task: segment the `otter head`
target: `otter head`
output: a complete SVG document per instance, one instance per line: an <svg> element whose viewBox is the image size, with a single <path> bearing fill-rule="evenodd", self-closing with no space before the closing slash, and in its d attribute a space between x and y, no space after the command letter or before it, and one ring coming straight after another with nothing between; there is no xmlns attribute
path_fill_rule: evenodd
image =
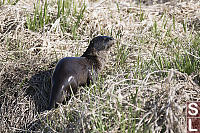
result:
<svg viewBox="0 0 200 133"><path fill-rule="evenodd" d="M93 38L90 43L89 47L93 48L98 52L102 51L106 51L110 49L109 48L114 44L114 39L112 37L104 36L100 36Z"/></svg>
<svg viewBox="0 0 200 133"><path fill-rule="evenodd" d="M104 36L98 36L96 37L91 40L89 45L83 56L97 56L101 57L106 56L102 54L106 54L106 50L107 52L111 46L115 43L115 41L112 37Z"/></svg>
<svg viewBox="0 0 200 133"><path fill-rule="evenodd" d="M83 57L85 57L93 64L97 71L101 71L103 68L107 60L109 54L108 51L113 44L114 46L115 41L112 37L104 36L98 36L96 37L91 40L89 45L87 49L82 56Z"/></svg>

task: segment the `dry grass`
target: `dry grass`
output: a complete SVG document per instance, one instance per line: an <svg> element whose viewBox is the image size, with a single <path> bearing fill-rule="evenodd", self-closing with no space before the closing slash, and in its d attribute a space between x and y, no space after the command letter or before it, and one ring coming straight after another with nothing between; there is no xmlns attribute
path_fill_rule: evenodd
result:
<svg viewBox="0 0 200 133"><path fill-rule="evenodd" d="M200 36L199 32L200 18L199 14L200 10L200 3L197 1L184 2L178 1L171 1L158 4L148 5L142 4L128 0L124 1L104 0L93 0L85 1L86 7L83 18L78 25L76 32L77 37L74 37L74 33L68 26L63 33L60 19L56 18L57 12L57 8L56 1L49 1L48 13L52 21L37 31L32 31L27 28L27 14L34 15L34 2L27 0L20 0L14 5L8 1L0 6L0 112L0 131L3 132L169 132L182 133L186 132L186 101L200 101ZM80 56L86 48L90 39L98 35L107 35L112 36L117 40L117 44L112 48L109 61L101 74L95 84L85 87L80 87L79 93L69 101L66 105L62 105L55 109L50 111L46 111L49 96L50 82L51 75L57 61L63 57L68 56ZM69 24L71 27L76 21L76 17L73 13L68 15L70 19ZM78 12L84 2L73 0ZM73 11L74 6L70 6ZM39 4L44 4L44 1Z"/></svg>

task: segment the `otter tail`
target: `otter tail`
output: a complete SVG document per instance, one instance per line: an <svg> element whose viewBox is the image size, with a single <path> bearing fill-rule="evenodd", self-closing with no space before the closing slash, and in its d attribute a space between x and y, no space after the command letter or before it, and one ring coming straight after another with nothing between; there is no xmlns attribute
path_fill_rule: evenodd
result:
<svg viewBox="0 0 200 133"><path fill-rule="evenodd" d="M52 89L54 88L51 89L50 100L49 105L47 109L50 110L53 108L55 108L55 104L56 102L54 96L54 94L52 94Z"/></svg>
<svg viewBox="0 0 200 133"><path fill-rule="evenodd" d="M47 109L50 110L55 107L55 100L51 99L50 103Z"/></svg>
<svg viewBox="0 0 200 133"><path fill-rule="evenodd" d="M59 88L57 88L55 84L54 84L51 89L50 98L49 105L47 109L50 110L53 108L55 108L56 104L57 100L56 102L57 95L58 97L60 90L59 92Z"/></svg>

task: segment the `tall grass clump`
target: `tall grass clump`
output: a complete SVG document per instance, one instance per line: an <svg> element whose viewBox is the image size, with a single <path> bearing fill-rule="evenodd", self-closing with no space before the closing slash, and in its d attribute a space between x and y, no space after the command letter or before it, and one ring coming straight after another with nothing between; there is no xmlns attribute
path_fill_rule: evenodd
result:
<svg viewBox="0 0 200 133"><path fill-rule="evenodd" d="M178 48L177 50L173 52L173 59L168 64L169 68L175 68L181 72L186 73L189 75L192 74L200 72L200 44L199 46L200 40L200 34L196 34L198 35L195 35L194 39L192 39L192 41L187 41L185 46L181 43L185 43L182 41L176 43L179 43L183 45L181 49L179 50ZM165 60L165 62L169 62L167 61Z"/></svg>
<svg viewBox="0 0 200 133"><path fill-rule="evenodd" d="M181 45L181 49L176 49L172 50L172 54L168 58L165 56L157 54L159 53L154 53L152 59L144 62L148 65L147 66L151 65L151 71L160 70L166 69L164 70L172 69L176 69L180 71L180 72L187 73L188 75L200 72L200 44L199 46L200 40L200 34L197 34L195 38L190 42L186 42L189 43L185 46L186 47L182 46L183 41L179 41L175 40L172 42L179 43L174 45L176 45L180 44ZM171 43L167 45L172 45Z"/></svg>
<svg viewBox="0 0 200 133"><path fill-rule="evenodd" d="M19 0L4 0L2 1L0 0L0 6L7 4L11 5L15 5Z"/></svg>
<svg viewBox="0 0 200 133"><path fill-rule="evenodd" d="M48 25L52 25L56 22L55 21L59 19L59 26L60 26L63 33L65 32L72 33L73 38L76 38L77 36L77 30L84 16L84 14L86 7L85 3L77 3L71 0L59 0L56 2L57 6L57 13L51 14L49 13L48 9L51 8L49 3L45 0L44 4L42 5L39 0L35 5L34 3L34 9L33 18L31 15L27 15L27 28L33 31L38 31L45 28Z"/></svg>
<svg viewBox="0 0 200 133"><path fill-rule="evenodd" d="M50 17L48 13L48 5L47 0L45 0L44 6L41 6L40 1L39 1L35 4L34 5L34 9L33 18L32 16L28 14L27 17L27 26L29 30L35 31L39 31L40 27L41 28L43 29L45 25L49 24L50 22Z"/></svg>
<svg viewBox="0 0 200 133"><path fill-rule="evenodd" d="M63 1L65 0L61 1L63 0L58 0L57 5L58 3L58 7L57 18L60 18L60 22L62 31L64 32L68 32L72 33L74 39L75 38L77 37L77 30L84 16L84 14L86 7L85 2L83 5L79 4L80 5L80 9L78 11L78 4L71 0Z"/></svg>

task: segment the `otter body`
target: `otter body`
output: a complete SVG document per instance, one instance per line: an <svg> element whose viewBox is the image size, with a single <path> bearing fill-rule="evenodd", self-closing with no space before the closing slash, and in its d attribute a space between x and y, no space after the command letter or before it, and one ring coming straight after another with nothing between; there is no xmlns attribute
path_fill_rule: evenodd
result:
<svg viewBox="0 0 200 133"><path fill-rule="evenodd" d="M65 98L67 101L71 97L72 93L76 93L78 89L78 86L81 86L88 85L97 77L98 73L102 70L107 58L109 48L114 44L114 39L111 37L103 36L99 36L92 39L87 49L81 57L66 57L60 60L57 64L53 73L52 80L52 84L49 108L50 109L54 107L56 103L60 103L64 102Z"/></svg>

